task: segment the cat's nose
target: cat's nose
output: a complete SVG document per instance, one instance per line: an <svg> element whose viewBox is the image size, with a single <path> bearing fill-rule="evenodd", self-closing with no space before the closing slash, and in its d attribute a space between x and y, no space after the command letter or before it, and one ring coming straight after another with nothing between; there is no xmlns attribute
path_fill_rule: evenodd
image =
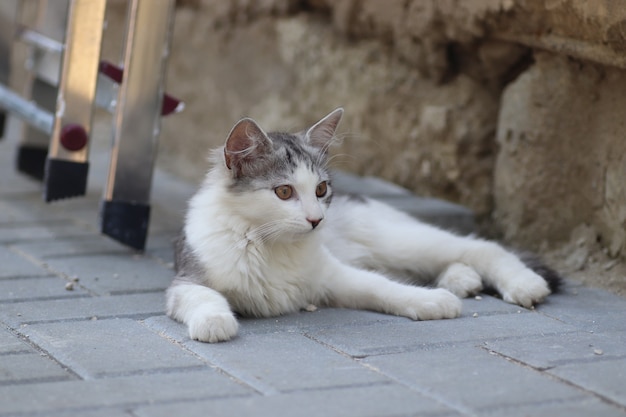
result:
<svg viewBox="0 0 626 417"><path fill-rule="evenodd" d="M307 218L307 221L311 224L313 229L315 229L320 223L323 219L324 218L314 219Z"/></svg>

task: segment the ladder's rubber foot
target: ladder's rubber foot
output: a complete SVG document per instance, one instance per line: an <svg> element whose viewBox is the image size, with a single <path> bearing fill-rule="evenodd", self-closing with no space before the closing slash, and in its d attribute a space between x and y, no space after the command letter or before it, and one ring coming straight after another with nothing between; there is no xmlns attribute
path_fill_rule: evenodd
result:
<svg viewBox="0 0 626 417"><path fill-rule="evenodd" d="M150 215L150 206L146 204L137 203L122 201L103 201L101 209L101 232L125 245L137 250L142 251L145 249Z"/></svg>
<svg viewBox="0 0 626 417"><path fill-rule="evenodd" d="M17 154L17 170L22 173L40 181L44 180L46 160L48 153L48 149L45 147L39 147L24 145L20 145Z"/></svg>
<svg viewBox="0 0 626 417"><path fill-rule="evenodd" d="M45 162L44 197L45 201L49 202L61 199L86 195L89 162L78 162L49 158Z"/></svg>

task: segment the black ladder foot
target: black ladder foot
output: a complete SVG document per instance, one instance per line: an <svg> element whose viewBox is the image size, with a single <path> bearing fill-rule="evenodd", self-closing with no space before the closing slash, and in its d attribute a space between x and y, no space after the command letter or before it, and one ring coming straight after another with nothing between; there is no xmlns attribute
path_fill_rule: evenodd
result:
<svg viewBox="0 0 626 417"><path fill-rule="evenodd" d="M67 198L85 195L87 187L87 182L89 162L76 162L58 159L47 159L45 166L45 183L44 198L46 202Z"/></svg>
<svg viewBox="0 0 626 417"><path fill-rule="evenodd" d="M106 235L132 248L142 251L144 250L147 237L150 213L150 206L146 204L128 202L124 201L104 201L101 210L101 232Z"/></svg>
<svg viewBox="0 0 626 417"><path fill-rule="evenodd" d="M44 179L46 160L48 153L47 147L40 147L24 145L20 145L18 149L16 162L18 171L35 179L41 181Z"/></svg>

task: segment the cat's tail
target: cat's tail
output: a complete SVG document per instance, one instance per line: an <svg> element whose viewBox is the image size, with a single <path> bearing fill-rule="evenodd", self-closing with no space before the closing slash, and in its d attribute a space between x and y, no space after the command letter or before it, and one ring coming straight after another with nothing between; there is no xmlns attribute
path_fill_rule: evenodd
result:
<svg viewBox="0 0 626 417"><path fill-rule="evenodd" d="M517 252L520 259L525 265L543 278L547 283L552 293L557 293L560 289L563 283L563 278L557 271L546 265L544 261L536 254L529 252Z"/></svg>

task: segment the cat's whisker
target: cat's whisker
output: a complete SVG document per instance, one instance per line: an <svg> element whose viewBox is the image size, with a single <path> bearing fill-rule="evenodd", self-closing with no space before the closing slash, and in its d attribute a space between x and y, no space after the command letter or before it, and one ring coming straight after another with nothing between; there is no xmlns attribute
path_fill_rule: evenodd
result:
<svg viewBox="0 0 626 417"><path fill-rule="evenodd" d="M246 238L261 243L265 243L276 240L279 236L287 231L285 226L294 225L299 225L299 222L289 219L280 219L267 222L250 230L246 235Z"/></svg>
<svg viewBox="0 0 626 417"><path fill-rule="evenodd" d="M331 164L337 160L341 158L346 158L345 160L353 160L357 159L348 154L334 154L325 161L324 167L327 168L331 167ZM341 163L346 162L342 160L338 162Z"/></svg>

